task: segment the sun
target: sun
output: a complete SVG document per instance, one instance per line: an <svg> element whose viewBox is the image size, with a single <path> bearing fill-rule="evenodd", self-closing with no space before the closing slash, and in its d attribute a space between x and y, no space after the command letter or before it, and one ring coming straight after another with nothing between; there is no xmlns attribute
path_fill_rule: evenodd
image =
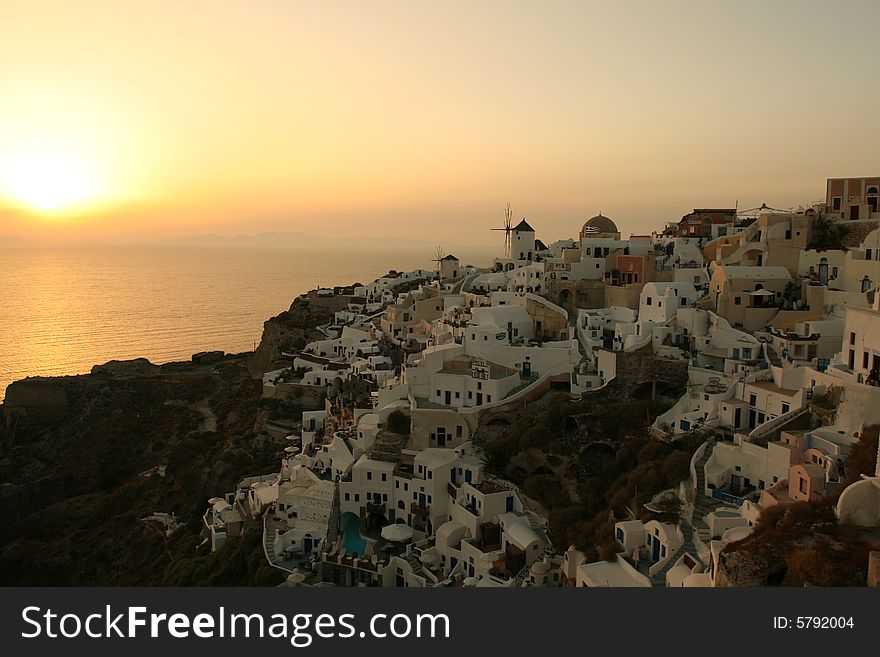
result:
<svg viewBox="0 0 880 657"><path fill-rule="evenodd" d="M0 164L0 193L10 201L30 211L42 214L60 214L81 211L101 200L104 191L98 173L85 155L59 147L41 147L14 153L6 153Z"/></svg>

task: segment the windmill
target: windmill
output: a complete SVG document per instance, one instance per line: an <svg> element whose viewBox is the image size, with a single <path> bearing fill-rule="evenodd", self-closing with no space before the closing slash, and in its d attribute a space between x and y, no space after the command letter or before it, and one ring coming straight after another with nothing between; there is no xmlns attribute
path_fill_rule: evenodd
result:
<svg viewBox="0 0 880 657"><path fill-rule="evenodd" d="M435 258L432 259L432 261L437 263L437 275L439 279L441 276L441 264L443 260L446 256L446 254L442 246L438 245L435 251Z"/></svg>
<svg viewBox="0 0 880 657"><path fill-rule="evenodd" d="M510 205L508 202L505 209L505 223L503 228L492 228L493 231L505 231L505 254L509 256L511 247L512 219L512 214Z"/></svg>

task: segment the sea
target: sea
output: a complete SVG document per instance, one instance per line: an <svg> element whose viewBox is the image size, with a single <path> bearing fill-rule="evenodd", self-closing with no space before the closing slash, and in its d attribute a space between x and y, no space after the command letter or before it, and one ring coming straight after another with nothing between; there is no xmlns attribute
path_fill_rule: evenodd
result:
<svg viewBox="0 0 880 657"><path fill-rule="evenodd" d="M29 376L53 376L88 373L94 365L117 359L146 358L157 364L189 359L193 353L205 350L223 350L231 354L253 350L261 338L263 321L287 309L298 295L318 287L371 282L394 268L400 271L434 268L432 247L388 246L367 249L349 244L326 249L154 246L94 247L0 246L0 399L10 382ZM491 262L491 252L470 252L464 262L485 266Z"/></svg>

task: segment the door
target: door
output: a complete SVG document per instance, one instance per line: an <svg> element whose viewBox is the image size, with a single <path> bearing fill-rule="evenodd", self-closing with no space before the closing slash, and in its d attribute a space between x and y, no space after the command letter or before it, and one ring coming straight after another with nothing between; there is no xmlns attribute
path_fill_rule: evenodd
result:
<svg viewBox="0 0 880 657"><path fill-rule="evenodd" d="M418 500L419 508L423 510L425 508L426 504L426 495L423 493L419 493L418 496Z"/></svg>
<svg viewBox="0 0 880 657"><path fill-rule="evenodd" d="M467 483L471 483L472 479L472 475L470 470L465 470L465 482Z"/></svg>
<svg viewBox="0 0 880 657"><path fill-rule="evenodd" d="M653 550L652 551L652 561L655 562L659 561L660 555L660 542L658 538L652 537Z"/></svg>
<svg viewBox="0 0 880 657"><path fill-rule="evenodd" d="M755 426L756 415L756 411L752 409L752 410L749 411L749 428L754 428Z"/></svg>
<svg viewBox="0 0 880 657"><path fill-rule="evenodd" d="M514 510L513 507L513 497L509 495L506 499L506 512L511 512Z"/></svg>
<svg viewBox="0 0 880 657"><path fill-rule="evenodd" d="M306 555L312 552L313 544L312 537L307 535L303 540L303 550Z"/></svg>
<svg viewBox="0 0 880 657"><path fill-rule="evenodd" d="M858 220L859 218L859 209L860 209L858 205L854 205L850 207L850 220Z"/></svg>
<svg viewBox="0 0 880 657"><path fill-rule="evenodd" d="M740 427L741 419L741 408L737 408L735 409L734 418L734 428L738 428Z"/></svg>
<svg viewBox="0 0 880 657"><path fill-rule="evenodd" d="M451 391L446 391L445 394L445 403L447 406L451 405Z"/></svg>
<svg viewBox="0 0 880 657"><path fill-rule="evenodd" d="M477 398L476 405L478 406L482 405L483 394L480 392L477 393Z"/></svg>
<svg viewBox="0 0 880 657"><path fill-rule="evenodd" d="M522 364L522 378L528 378L531 373L531 363L528 361L524 361Z"/></svg>
<svg viewBox="0 0 880 657"><path fill-rule="evenodd" d="M741 482L742 480L740 475L733 474L735 475L731 475L731 479L730 488L732 494L736 495L740 492L741 486Z"/></svg>

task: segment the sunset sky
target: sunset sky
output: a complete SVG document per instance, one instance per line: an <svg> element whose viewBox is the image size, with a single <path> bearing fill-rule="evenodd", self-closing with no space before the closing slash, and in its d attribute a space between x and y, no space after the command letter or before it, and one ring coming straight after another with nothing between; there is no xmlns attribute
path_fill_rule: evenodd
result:
<svg viewBox="0 0 880 657"><path fill-rule="evenodd" d="M585 219L600 211L616 220L624 234L648 231L697 207L795 206L823 198L825 177L880 174L880 77L880 2L392 2L198 1L0 0L0 240L5 236L77 241L152 239L171 236L287 231L340 236L382 235L492 242L506 201L548 240L572 236Z"/></svg>

